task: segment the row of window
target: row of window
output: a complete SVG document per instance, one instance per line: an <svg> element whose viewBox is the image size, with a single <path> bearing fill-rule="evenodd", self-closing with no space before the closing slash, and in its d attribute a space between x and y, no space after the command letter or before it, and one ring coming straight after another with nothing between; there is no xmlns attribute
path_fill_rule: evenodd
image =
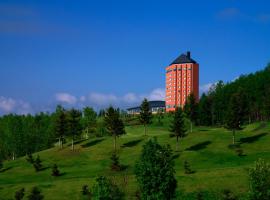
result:
<svg viewBox="0 0 270 200"><path fill-rule="evenodd" d="M189 67L191 68L179 68L178 71L185 70L191 70L193 68ZM173 71L177 71L176 67L175 69L170 69L165 72L168 73L169 73Z"/></svg>

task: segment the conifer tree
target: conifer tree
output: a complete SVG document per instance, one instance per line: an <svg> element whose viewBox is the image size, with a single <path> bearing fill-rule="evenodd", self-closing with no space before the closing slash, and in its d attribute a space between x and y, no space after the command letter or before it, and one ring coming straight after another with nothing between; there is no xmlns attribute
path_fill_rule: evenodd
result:
<svg viewBox="0 0 270 200"><path fill-rule="evenodd" d="M68 113L68 121L67 119L68 125L68 132L72 137L72 151L74 151L74 141L76 137L77 136L82 133L81 132L82 128L80 123L81 119L81 113L80 111L75 109L71 109Z"/></svg>
<svg viewBox="0 0 270 200"><path fill-rule="evenodd" d="M30 163L31 164L35 163L34 162L34 161L33 157L31 153L27 153L26 161Z"/></svg>
<svg viewBox="0 0 270 200"><path fill-rule="evenodd" d="M149 103L147 99L145 98L142 103L140 107L140 114L139 118L141 123L143 124L144 128L144 133L146 137L146 126L151 123L152 116L152 112L151 112Z"/></svg>
<svg viewBox="0 0 270 200"><path fill-rule="evenodd" d="M183 138L185 136L186 132L184 121L184 117L182 109L179 107L177 107L175 113L174 111L173 119L171 123L170 129L169 131L173 133L176 137L176 142L177 140L176 147L176 151L180 150L179 149L179 138Z"/></svg>
<svg viewBox="0 0 270 200"><path fill-rule="evenodd" d="M42 167L42 162L39 156L40 155L38 155L33 164L34 168L35 168L36 172L40 171Z"/></svg>
<svg viewBox="0 0 270 200"><path fill-rule="evenodd" d="M198 102L197 104L196 99L193 93L191 93L188 97L185 105L184 106L184 110L188 117L189 117L190 123L190 132L193 132L193 123L195 123L198 117Z"/></svg>
<svg viewBox="0 0 270 200"><path fill-rule="evenodd" d="M120 119L120 115L118 111L111 106L106 110L106 111L104 119L105 124L106 128L110 135L112 135L114 139L114 150L116 153L116 138L124 134L126 134L124 124L122 120Z"/></svg>
<svg viewBox="0 0 270 200"><path fill-rule="evenodd" d="M52 168L52 174L51 175L56 177L59 176L60 176L60 172L57 165L55 163Z"/></svg>
<svg viewBox="0 0 270 200"><path fill-rule="evenodd" d="M59 146L62 150L63 146L63 140L65 135L66 137L67 133L67 115L65 110L60 106L58 106L56 112L55 117L55 121L54 126L55 134L58 138L59 142Z"/></svg>
<svg viewBox="0 0 270 200"><path fill-rule="evenodd" d="M25 194L25 189L23 188L19 189L21 190L16 191L15 196L15 200L22 200Z"/></svg>

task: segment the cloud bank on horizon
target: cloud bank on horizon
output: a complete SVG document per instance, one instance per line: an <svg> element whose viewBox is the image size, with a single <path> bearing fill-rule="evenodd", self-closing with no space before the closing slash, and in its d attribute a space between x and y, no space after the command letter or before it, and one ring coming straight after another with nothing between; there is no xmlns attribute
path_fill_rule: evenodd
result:
<svg viewBox="0 0 270 200"><path fill-rule="evenodd" d="M72 107L81 108L88 106L92 107L97 110L105 108L111 105L124 109L128 107L133 106L139 105L144 98L146 98L149 100L165 100L165 89L161 88L157 88L146 94L138 94L130 92L125 94L121 96L118 96L114 94L109 94L94 92L92 92L86 95L80 96L76 96L71 94L67 92L60 92L54 95L53 103L49 105L45 108L41 108L35 107L28 102L7 97L0 96L0 114L2 115L12 113L23 115L26 114L32 114L40 112L50 112L54 111L56 105L60 104L68 108ZM208 92L210 88L213 84L212 83L208 83L200 86L200 94Z"/></svg>

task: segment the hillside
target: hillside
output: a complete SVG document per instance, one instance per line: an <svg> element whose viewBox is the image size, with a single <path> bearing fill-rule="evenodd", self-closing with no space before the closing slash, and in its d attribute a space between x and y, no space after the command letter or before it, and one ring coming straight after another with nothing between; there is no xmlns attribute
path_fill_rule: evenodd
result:
<svg viewBox="0 0 270 200"><path fill-rule="evenodd" d="M22 158L15 161L8 161L4 163L4 169L0 174L0 199L12 199L16 190L24 186L27 192L34 186L40 187L44 195L46 200L79 199L83 199L80 191L84 184L91 186L97 175L107 175L112 177L117 183L123 187L127 194L127 199L135 199L135 193L137 189L136 181L133 172L134 163L137 160L143 145L146 140L152 137L157 137L159 142L163 144L170 144L175 150L175 138L170 138L166 127L160 127L154 124L149 127L147 137L143 136L143 127L139 126L132 126L126 127L127 135L118 139L118 146L121 163L127 166L126 171L120 172L113 172L109 169L110 161L110 157L113 150L113 142L111 137L93 138L77 143L75 147L75 152L72 152L68 143L62 151L57 147L43 151L38 153L43 161L44 169L40 172L36 173L33 167ZM230 189L238 194L243 193L248 190L247 173L246 169L258 158L263 158L270 161L270 136L269 134L270 128L269 124L263 123L257 123L249 125L243 130L237 133L237 140L244 152L244 156L238 156L235 151L227 147L231 142L231 133L222 128L196 127L194 131L182 140L180 144L181 152L175 152L175 166L178 185L178 193L180 190L189 193L200 191L218 192L224 189ZM51 176L51 167L55 162L58 166L63 175L55 178ZM187 159L195 173L190 175L184 174L183 163Z"/></svg>

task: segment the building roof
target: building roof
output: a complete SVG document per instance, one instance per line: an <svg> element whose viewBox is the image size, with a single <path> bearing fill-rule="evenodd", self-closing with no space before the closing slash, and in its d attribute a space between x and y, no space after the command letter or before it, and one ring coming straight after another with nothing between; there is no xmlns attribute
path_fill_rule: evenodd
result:
<svg viewBox="0 0 270 200"><path fill-rule="evenodd" d="M189 51L185 54L182 54L173 61L170 65L176 64L191 63L197 63L196 61L191 58L191 55Z"/></svg>
<svg viewBox="0 0 270 200"><path fill-rule="evenodd" d="M149 104L150 108L159 107L165 107L165 101L149 101ZM126 110L130 111L131 110L140 109L140 106L138 106L136 107L129 108Z"/></svg>

